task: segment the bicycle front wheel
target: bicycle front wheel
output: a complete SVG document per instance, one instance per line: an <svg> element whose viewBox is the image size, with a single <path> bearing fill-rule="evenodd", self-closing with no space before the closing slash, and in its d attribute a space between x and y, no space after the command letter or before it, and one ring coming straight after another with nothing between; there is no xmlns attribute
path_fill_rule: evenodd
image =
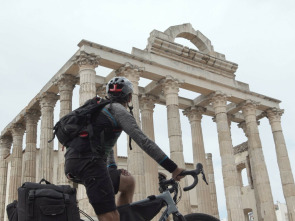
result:
<svg viewBox="0 0 295 221"><path fill-rule="evenodd" d="M193 214L189 214L184 216L186 221L220 221L220 220L212 216L206 214L198 213L191 213Z"/></svg>

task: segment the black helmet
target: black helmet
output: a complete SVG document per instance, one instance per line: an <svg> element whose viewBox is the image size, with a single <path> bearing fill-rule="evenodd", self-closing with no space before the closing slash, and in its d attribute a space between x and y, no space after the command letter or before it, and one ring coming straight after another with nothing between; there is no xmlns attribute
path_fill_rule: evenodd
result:
<svg viewBox="0 0 295 221"><path fill-rule="evenodd" d="M109 98L114 100L128 102L130 97L129 95L132 94L133 90L133 86L132 84L127 78L123 77L115 77L109 81L106 87L106 92Z"/></svg>

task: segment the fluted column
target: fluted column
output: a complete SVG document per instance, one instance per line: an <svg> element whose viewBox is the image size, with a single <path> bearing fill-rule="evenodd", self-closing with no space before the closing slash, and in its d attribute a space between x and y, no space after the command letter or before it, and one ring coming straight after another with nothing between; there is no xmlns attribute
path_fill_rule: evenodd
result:
<svg viewBox="0 0 295 221"><path fill-rule="evenodd" d="M22 154L23 136L25 131L25 127L22 123L18 123L13 125L12 130L13 142L13 146L11 158L11 166L10 175L9 180L10 178L10 183L8 195L8 203L10 203L14 201L12 200L17 200L17 188L21 186L22 166Z"/></svg>
<svg viewBox="0 0 295 221"><path fill-rule="evenodd" d="M36 182L36 154L37 134L37 124L40 118L40 110L34 109L32 109L27 112L25 116L26 124L26 145L25 152L23 155L24 166L23 175L23 181L21 182Z"/></svg>
<svg viewBox="0 0 295 221"><path fill-rule="evenodd" d="M141 119L142 123L142 129L145 134L152 140L154 141L155 140L154 133L154 129L153 112L155 105L156 98L154 96L150 95L143 95L140 100ZM146 189L146 194L147 196L152 195L154 195L158 193L158 185L154 185L159 182L158 181L158 164L150 157L145 153L144 154L145 173Z"/></svg>
<svg viewBox="0 0 295 221"><path fill-rule="evenodd" d="M128 169L135 178L136 185L134 197L134 201L142 199L146 197L145 180L145 169L143 161L144 157L143 156L143 150L133 141L131 152L128 144L128 158L127 165ZM141 125L140 121L139 110L139 92L138 83L140 76L141 70L136 66L132 65L128 63L115 72L117 76L123 76L127 78L133 84L133 88L132 101L134 118L139 126Z"/></svg>
<svg viewBox="0 0 295 221"><path fill-rule="evenodd" d="M81 51L79 55L76 56L74 60L77 65L78 63L79 69L80 84L79 97L79 103L81 107L87 100L92 98L96 96L96 90L95 79L96 73L95 68L98 66L100 57L97 55L93 54L89 54L83 51Z"/></svg>
<svg viewBox="0 0 295 221"><path fill-rule="evenodd" d="M246 125L246 133L248 137L248 149L250 160L252 170L251 170L253 177L254 190L257 208L258 218L259 221L277 221L275 213L273 199L269 179L265 162L260 138L258 128L256 116L256 103L251 101L246 101L242 108L242 111L245 119Z"/></svg>
<svg viewBox="0 0 295 221"><path fill-rule="evenodd" d="M193 158L194 164L195 166L198 162L202 164L204 169L204 172L207 173L207 169L205 151L203 139L202 128L201 123L202 115L206 110L205 108L201 107L189 107L182 113L188 117L191 127L192 142L193 152ZM201 181L200 181L196 189L198 210L200 212L213 215L212 206L211 208L210 191L209 187L205 182Z"/></svg>
<svg viewBox="0 0 295 221"><path fill-rule="evenodd" d="M7 174L8 164L5 158L9 155L12 142L12 140L11 136L2 136L0 140L0 220L4 220L5 206L6 191L7 179Z"/></svg>
<svg viewBox="0 0 295 221"><path fill-rule="evenodd" d="M59 89L60 99L60 111L59 118L61 118L72 111L72 102L73 90L77 81L75 76L68 74L63 74L57 83ZM65 175L64 173L64 169L65 159L64 160L65 149L63 149L61 144L59 142L58 149L58 160L57 183L61 185L69 184L68 180Z"/></svg>
<svg viewBox="0 0 295 221"><path fill-rule="evenodd" d="M287 204L289 221L295 221L295 191L294 178L293 176L289 158L284 137L282 130L281 123L281 117L283 113L283 110L274 108L266 111L272 131L275 144L277 158L280 174L283 190L284 196Z"/></svg>
<svg viewBox="0 0 295 221"><path fill-rule="evenodd" d="M183 154L182 133L181 129L179 109L178 94L180 85L179 81L175 79L170 76L167 76L166 79L162 80L162 87L166 100L167 113L168 133L170 149L170 156L173 161L181 168L185 168L185 163ZM190 201L189 197L188 192L183 192L183 197L179 204L179 208L182 213L187 214L191 211L190 205ZM187 186L187 179L182 179L181 186Z"/></svg>
<svg viewBox="0 0 295 221"><path fill-rule="evenodd" d="M52 139L53 134L54 114L54 109L57 99L58 101L59 96L54 93L46 92L41 96L40 101L41 112L41 116L40 149L40 173L39 173L41 177L37 177L40 178L44 178L47 180L52 182L53 174L53 149L54 143L52 142L48 143L48 141Z"/></svg>
<svg viewBox="0 0 295 221"><path fill-rule="evenodd" d="M214 174L213 163L212 159L212 155L211 153L207 153L206 156L207 174L206 173L208 184L209 184L210 194L211 203L212 211L212 215L217 218L219 219L219 215L217 199L216 188Z"/></svg>
<svg viewBox="0 0 295 221"><path fill-rule="evenodd" d="M216 92L213 96L211 101L214 109L217 128L221 159L222 163L222 170L224 186L225 191L227 208L228 220L231 221L244 220L244 216L242 207L240 186L233 152L233 148L231 136L226 110L226 105L227 99L226 95L221 92Z"/></svg>

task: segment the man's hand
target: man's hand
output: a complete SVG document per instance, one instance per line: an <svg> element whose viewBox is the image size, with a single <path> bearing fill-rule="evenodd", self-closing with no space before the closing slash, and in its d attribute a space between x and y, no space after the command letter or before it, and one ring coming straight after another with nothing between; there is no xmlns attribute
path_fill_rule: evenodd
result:
<svg viewBox="0 0 295 221"><path fill-rule="evenodd" d="M185 177L183 176L177 176L183 171L185 170L182 168L177 167L172 173L172 178L177 181L181 181L179 180Z"/></svg>
<svg viewBox="0 0 295 221"><path fill-rule="evenodd" d="M131 175L128 171L124 169L119 169L121 170L121 174L125 176L131 176Z"/></svg>

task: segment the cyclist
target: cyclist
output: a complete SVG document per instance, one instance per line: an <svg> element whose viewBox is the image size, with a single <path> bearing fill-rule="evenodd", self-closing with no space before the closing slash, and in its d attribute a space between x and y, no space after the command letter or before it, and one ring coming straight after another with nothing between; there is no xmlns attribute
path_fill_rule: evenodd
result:
<svg viewBox="0 0 295 221"><path fill-rule="evenodd" d="M92 142L100 154L94 154L91 149L90 140L80 135L72 141L65 155L65 172L68 178L81 183L85 186L88 198L97 216L100 221L119 221L119 214L116 208L115 199L114 195L119 191L120 193L117 204L120 205L131 203L134 192L135 184L134 179L127 170L118 170L115 162L112 148L115 144L122 131L125 131L138 145L141 148L160 165L172 174L173 179L179 180L184 177L177 176L183 169L178 167L155 143L146 136L138 126L134 117L127 111L128 103L132 101L133 84L126 78L122 77L115 77L109 81L106 88L107 96L112 102L106 105L95 117L92 123L94 136Z"/></svg>

